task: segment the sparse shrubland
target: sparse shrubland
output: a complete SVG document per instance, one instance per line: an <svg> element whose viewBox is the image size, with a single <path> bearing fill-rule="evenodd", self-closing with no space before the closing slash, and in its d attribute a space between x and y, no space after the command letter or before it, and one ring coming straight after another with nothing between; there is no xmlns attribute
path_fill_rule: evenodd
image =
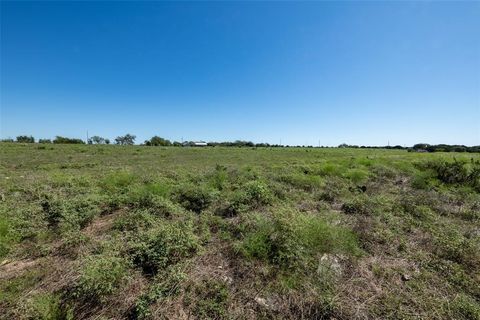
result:
<svg viewBox="0 0 480 320"><path fill-rule="evenodd" d="M96 136L94 145L37 145L0 142L0 319L374 319L480 319L480 156L475 153L421 153L393 150L355 148L321 149L228 147L196 148L113 146ZM170 142L159 139L150 140L151 145L166 146ZM118 144L128 144L134 136L128 136Z"/></svg>

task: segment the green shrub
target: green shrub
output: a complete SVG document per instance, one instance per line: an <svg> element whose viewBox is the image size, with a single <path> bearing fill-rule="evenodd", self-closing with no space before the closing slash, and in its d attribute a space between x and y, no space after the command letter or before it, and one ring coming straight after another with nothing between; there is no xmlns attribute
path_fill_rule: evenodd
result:
<svg viewBox="0 0 480 320"><path fill-rule="evenodd" d="M330 177L326 182L324 186L318 194L318 200L325 201L331 203L335 202L342 194L348 190L347 187L348 185L343 179L334 177Z"/></svg>
<svg viewBox="0 0 480 320"><path fill-rule="evenodd" d="M426 171L422 171L416 172L412 178L411 182L411 186L416 189L422 189L426 190L431 189L432 185L434 184L433 179L434 181L434 175L433 171L428 170Z"/></svg>
<svg viewBox="0 0 480 320"><path fill-rule="evenodd" d="M116 290L127 276L127 264L122 258L110 256L98 255L87 257L83 262L80 272L80 276L78 280L75 292L76 296L85 299L102 299L111 294Z"/></svg>
<svg viewBox="0 0 480 320"><path fill-rule="evenodd" d="M295 173L297 174L285 175L281 177L281 181L289 184L297 188L302 189L306 191L310 191L314 190L323 186L324 182L323 178L319 176L315 175L299 173Z"/></svg>
<svg viewBox="0 0 480 320"><path fill-rule="evenodd" d="M136 180L136 176L126 171L117 171L119 172L112 173L108 175L102 180L100 184L102 188L106 191L111 193L120 192L125 192L130 185Z"/></svg>
<svg viewBox="0 0 480 320"><path fill-rule="evenodd" d="M476 320L480 319L480 303L469 297L461 293L451 304L451 308L453 312L452 316L458 319L472 320Z"/></svg>
<svg viewBox="0 0 480 320"><path fill-rule="evenodd" d="M219 190L223 190L226 186L228 181L228 175L227 168L221 165L217 164L213 173L209 178L209 182L211 186L212 187Z"/></svg>
<svg viewBox="0 0 480 320"><path fill-rule="evenodd" d="M143 209L136 209L128 212L126 214L121 216L114 221L113 225L113 229L121 231L139 231L139 230L151 227L155 224L155 217L151 214L149 210Z"/></svg>
<svg viewBox="0 0 480 320"><path fill-rule="evenodd" d="M134 319L147 319L151 314L149 306L159 300L169 297L178 295L181 289L180 284L186 279L186 275L180 268L176 267L182 265L180 264L167 269L165 272L156 276L153 283L149 288L147 292L141 295L137 300L132 315Z"/></svg>
<svg viewBox="0 0 480 320"><path fill-rule="evenodd" d="M304 214L293 211L281 211L270 217L263 216L258 214L253 217L254 221L254 225L246 228L247 232L239 248L242 253L248 257L257 258L285 268L292 268L301 264L311 262L316 255L323 253L346 253L353 254L357 253L358 249L355 236L351 231L345 228L331 224L327 221L317 216Z"/></svg>
<svg viewBox="0 0 480 320"><path fill-rule="evenodd" d="M367 197L361 196L357 196L343 203L342 207L342 211L343 211L348 214L353 214L368 215L372 214L373 210L372 204Z"/></svg>
<svg viewBox="0 0 480 320"><path fill-rule="evenodd" d="M245 201L246 201L257 206L262 205L266 205L271 203L273 199L272 195L267 185L263 182L256 180L258 181L250 181L244 186L244 190L246 197Z"/></svg>
<svg viewBox="0 0 480 320"><path fill-rule="evenodd" d="M48 293L34 295L31 299L30 298L27 302L25 307L26 309L24 313L28 319L54 320L63 319L69 320L73 318L73 314L67 310L61 305L61 301L60 296Z"/></svg>
<svg viewBox="0 0 480 320"><path fill-rule="evenodd" d="M4 256L9 252L11 243L12 243L12 236L10 233L10 224L7 218L0 212L0 258Z"/></svg>
<svg viewBox="0 0 480 320"><path fill-rule="evenodd" d="M45 218L50 227L55 227L61 226L67 229L77 229L85 227L93 218L101 213L99 198L91 196L80 196L65 200L57 198L49 198L42 200L41 205L45 214Z"/></svg>
<svg viewBox="0 0 480 320"><path fill-rule="evenodd" d="M198 213L207 208L213 200L213 196L210 190L202 186L187 185L183 185L177 190L176 195L177 201L186 209Z"/></svg>
<svg viewBox="0 0 480 320"><path fill-rule="evenodd" d="M438 179L444 183L449 184L453 184L466 185L470 186L474 188L478 191L480 191L480 161L472 161L470 164L464 161L455 161L454 162L438 161L430 162L426 164L427 168L432 169L435 173Z"/></svg>
<svg viewBox="0 0 480 320"><path fill-rule="evenodd" d="M320 175L327 176L341 176L344 171L344 169L342 166L335 164L329 163L327 163L322 165L318 168L318 172Z"/></svg>
<svg viewBox="0 0 480 320"><path fill-rule="evenodd" d="M225 283L219 281L209 280L203 280L201 283L196 285L193 290L193 293L195 301L194 313L201 319L222 319L227 317L227 305L229 297L229 292Z"/></svg>
<svg viewBox="0 0 480 320"><path fill-rule="evenodd" d="M193 226L189 223L168 222L141 234L138 239L131 243L129 250L134 264L142 268L143 272L147 274L155 274L160 270L177 263L183 259L193 256L199 248L199 240L193 231Z"/></svg>
<svg viewBox="0 0 480 320"><path fill-rule="evenodd" d="M369 176L369 172L365 170L361 169L350 169L343 175L347 178L356 184L361 183L367 180L368 176Z"/></svg>
<svg viewBox="0 0 480 320"><path fill-rule="evenodd" d="M226 217L231 217L236 215L240 212L248 211L246 210L250 209L254 209L264 205L270 204L273 200L273 196L270 191L267 185L262 182L258 181L249 181L243 188L236 191L230 194L226 202L216 213L220 215Z"/></svg>

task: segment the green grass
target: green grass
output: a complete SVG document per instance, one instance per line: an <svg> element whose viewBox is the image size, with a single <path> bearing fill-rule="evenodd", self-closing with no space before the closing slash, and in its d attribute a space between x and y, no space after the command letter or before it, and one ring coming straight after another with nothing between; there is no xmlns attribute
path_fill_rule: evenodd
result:
<svg viewBox="0 0 480 320"><path fill-rule="evenodd" d="M277 319L360 319L371 318L394 319L478 319L480 307L480 155L463 153L417 153L400 150L362 149L240 148L194 148L76 145L51 145L40 148L34 144L0 143L0 294L0 319L70 319L83 318L116 319L175 318L182 314L192 318L231 319L254 318Z"/></svg>

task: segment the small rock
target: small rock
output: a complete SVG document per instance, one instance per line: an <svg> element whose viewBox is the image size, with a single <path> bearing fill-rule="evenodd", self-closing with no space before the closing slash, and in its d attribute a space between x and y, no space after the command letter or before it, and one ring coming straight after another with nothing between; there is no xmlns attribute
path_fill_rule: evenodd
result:
<svg viewBox="0 0 480 320"><path fill-rule="evenodd" d="M408 281L412 279L411 275L409 274L402 274L402 280L404 281Z"/></svg>
<svg viewBox="0 0 480 320"><path fill-rule="evenodd" d="M225 283L229 284L229 285L233 283L233 279L231 277L227 276L223 276L222 279Z"/></svg>
<svg viewBox="0 0 480 320"><path fill-rule="evenodd" d="M259 297L255 297L255 302L260 305L267 308L269 307L267 303L266 299Z"/></svg>
<svg viewBox="0 0 480 320"><path fill-rule="evenodd" d="M336 255L328 254L324 254L320 259L318 268L317 269L317 273L320 274L324 273L326 271L330 271L334 273L335 275L340 276L342 273L342 266L340 263L340 257Z"/></svg>
<svg viewBox="0 0 480 320"><path fill-rule="evenodd" d="M218 268L219 269L223 269L223 266L219 265Z"/></svg>

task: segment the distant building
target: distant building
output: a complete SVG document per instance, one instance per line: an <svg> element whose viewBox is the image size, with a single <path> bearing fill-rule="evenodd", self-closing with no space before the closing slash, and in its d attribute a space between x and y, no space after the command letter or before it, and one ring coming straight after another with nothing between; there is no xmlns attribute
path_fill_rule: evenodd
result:
<svg viewBox="0 0 480 320"><path fill-rule="evenodd" d="M207 142L201 141L187 141L183 143L183 146L198 147L206 147L208 145Z"/></svg>

